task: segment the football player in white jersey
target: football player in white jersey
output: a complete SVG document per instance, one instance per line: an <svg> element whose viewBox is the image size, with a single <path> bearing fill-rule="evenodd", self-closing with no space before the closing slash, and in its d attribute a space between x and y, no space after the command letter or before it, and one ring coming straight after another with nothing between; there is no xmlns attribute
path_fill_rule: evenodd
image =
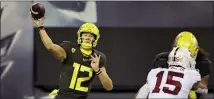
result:
<svg viewBox="0 0 214 99"><path fill-rule="evenodd" d="M170 53L168 57L168 61L169 67L167 68L160 68L152 69L148 74L147 79L147 83L142 87L141 88L135 98L137 99L148 98L181 98L188 98L188 95L191 89L196 90L197 92L206 94L208 90L207 90L206 86L205 86L200 82L201 78L200 74L196 71L195 66L196 63L194 58L187 48L183 47L174 47L172 51Z"/></svg>

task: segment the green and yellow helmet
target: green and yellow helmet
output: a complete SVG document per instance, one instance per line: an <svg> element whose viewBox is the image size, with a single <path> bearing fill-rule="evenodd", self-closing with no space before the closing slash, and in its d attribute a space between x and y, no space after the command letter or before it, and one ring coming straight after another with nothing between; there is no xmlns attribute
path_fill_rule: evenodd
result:
<svg viewBox="0 0 214 99"><path fill-rule="evenodd" d="M95 35L95 40L93 42L92 46L95 47L96 47L98 40L100 37L99 30L95 24L91 23L86 23L82 25L79 29L77 33L78 37L78 41L77 39L78 44L81 44L82 42L81 37L81 33L86 32L91 33Z"/></svg>
<svg viewBox="0 0 214 99"><path fill-rule="evenodd" d="M179 33L175 39L173 46L176 47L184 47L188 48L191 53L194 57L196 59L199 49L198 42L196 38L192 33L187 31L182 31L184 32Z"/></svg>

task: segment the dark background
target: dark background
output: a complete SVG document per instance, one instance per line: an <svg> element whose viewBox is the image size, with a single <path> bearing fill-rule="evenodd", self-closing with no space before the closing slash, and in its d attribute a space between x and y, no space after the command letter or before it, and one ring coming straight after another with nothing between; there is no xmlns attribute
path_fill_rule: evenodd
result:
<svg viewBox="0 0 214 99"><path fill-rule="evenodd" d="M189 27L213 27L214 23L214 16L213 12L214 12L213 2L197 1L161 1L162 2L156 1L148 1L144 2L138 1L113 1L115 2L109 1L103 1L105 2L98 1L97 4L98 20L97 24L100 26L105 27L180 27L184 28Z"/></svg>
<svg viewBox="0 0 214 99"><path fill-rule="evenodd" d="M153 66L152 62L156 54L161 53L159 52L169 51L174 39L179 32L186 30L193 32L198 39L199 45L211 54L210 59L214 61L213 53L214 47L212 43L212 39L214 36L214 29L210 28L110 28L100 27L101 38L98 43L97 49L106 54L107 58L107 72L111 78L114 84L114 91L120 90L121 91L131 91L131 90L135 91L139 89L145 82L147 75L149 71ZM52 56L45 48L40 39L39 35L35 29L35 50L36 56L35 60L36 65L35 66L36 73L35 78L36 78L35 83L38 86L48 89L57 88L60 70L61 65L59 61ZM76 34L77 28L46 28L49 35L56 44L60 44L63 40L67 40L71 41L76 42ZM99 81L95 79L92 89L97 90L101 90L103 89ZM213 79L209 86L214 86Z"/></svg>

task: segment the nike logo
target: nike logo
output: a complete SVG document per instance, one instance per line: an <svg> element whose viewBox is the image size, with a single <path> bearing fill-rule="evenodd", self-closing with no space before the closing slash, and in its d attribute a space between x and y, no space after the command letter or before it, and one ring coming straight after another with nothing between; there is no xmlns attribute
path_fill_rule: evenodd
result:
<svg viewBox="0 0 214 99"><path fill-rule="evenodd" d="M90 61L92 60L88 59L83 58L83 61Z"/></svg>

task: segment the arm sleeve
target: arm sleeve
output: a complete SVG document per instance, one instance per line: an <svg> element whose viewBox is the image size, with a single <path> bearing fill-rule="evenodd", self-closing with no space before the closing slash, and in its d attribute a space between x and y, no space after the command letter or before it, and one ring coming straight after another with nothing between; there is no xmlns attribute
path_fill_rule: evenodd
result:
<svg viewBox="0 0 214 99"><path fill-rule="evenodd" d="M61 62L64 63L65 63L65 62L69 56L68 53L71 52L72 48L75 46L72 42L68 41L63 41L60 45L65 51L66 52L66 56L68 56Z"/></svg>
<svg viewBox="0 0 214 99"><path fill-rule="evenodd" d="M157 69L151 69L147 76L147 80L145 85L144 83L144 86L141 87L136 95L136 99L144 99L148 97L150 89L149 91L149 79L155 71L160 70L156 68Z"/></svg>
<svg viewBox="0 0 214 99"><path fill-rule="evenodd" d="M199 74L200 73L195 70L193 70L191 74L188 76L193 79L193 82L194 84L198 82L199 81L201 81L201 75Z"/></svg>
<svg viewBox="0 0 214 99"><path fill-rule="evenodd" d="M139 90L135 97L135 99L144 99L148 97L149 93L149 87L147 83L143 85Z"/></svg>
<svg viewBox="0 0 214 99"><path fill-rule="evenodd" d="M66 51L67 54L69 51L70 49L71 51L72 43L68 41L63 41L60 46Z"/></svg>

